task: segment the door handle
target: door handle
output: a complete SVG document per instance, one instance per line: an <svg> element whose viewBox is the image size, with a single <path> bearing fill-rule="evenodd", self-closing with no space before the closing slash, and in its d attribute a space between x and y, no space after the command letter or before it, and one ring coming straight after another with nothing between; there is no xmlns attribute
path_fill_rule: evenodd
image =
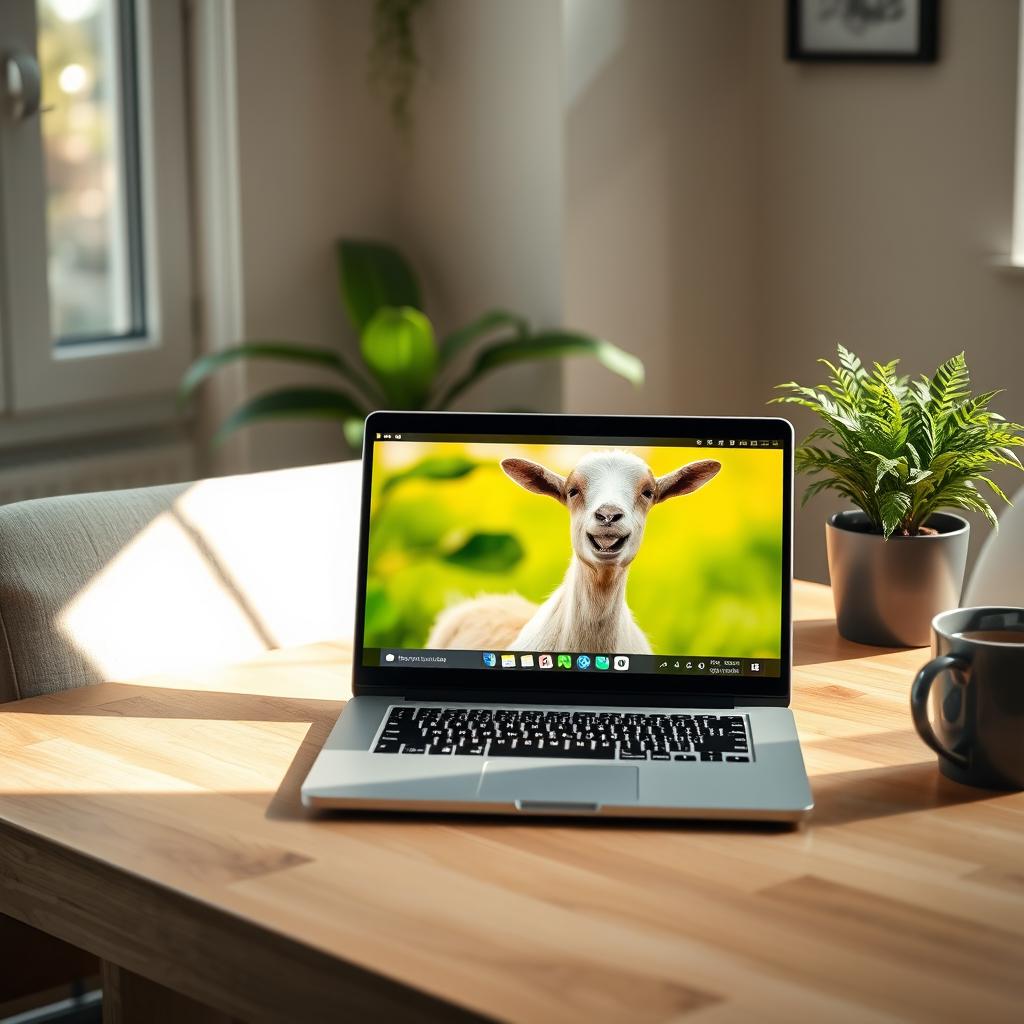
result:
<svg viewBox="0 0 1024 1024"><path fill-rule="evenodd" d="M9 109L14 120L22 121L41 113L41 76L38 62L32 54L24 52L15 52L7 55L4 59L4 78Z"/></svg>

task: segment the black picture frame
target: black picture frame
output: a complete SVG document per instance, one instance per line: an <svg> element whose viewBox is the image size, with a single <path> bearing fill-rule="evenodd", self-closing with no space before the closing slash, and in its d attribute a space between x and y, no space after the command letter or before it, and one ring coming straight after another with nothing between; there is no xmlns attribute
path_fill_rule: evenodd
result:
<svg viewBox="0 0 1024 1024"><path fill-rule="evenodd" d="M916 4L918 11L918 28L916 44L913 49L903 50L815 49L802 38L802 15L807 4L819 0L787 0L786 21L786 60L793 62L822 63L866 63L873 64L934 63L938 58L938 34L939 0L905 0L911 4Z"/></svg>
<svg viewBox="0 0 1024 1024"><path fill-rule="evenodd" d="M602 682L592 672L557 676L557 688L545 673L518 673L502 683L501 700L531 703L676 707L697 706L722 707L725 699L751 706L789 706L791 695L792 661L792 562L794 433L791 423L779 417L594 416L539 413L485 413L394 411L373 411L364 429L360 543L358 552L351 692L355 695L383 695L436 700L494 701L494 675L490 669L411 669L364 663L365 600L367 584L370 501L372 489L373 450L376 434L449 434L460 439L503 435L550 440L593 436L604 444L671 443L692 436L778 441L783 453L782 599L780 608L781 670L780 677L744 677L682 676L631 675L628 682L612 676Z"/></svg>

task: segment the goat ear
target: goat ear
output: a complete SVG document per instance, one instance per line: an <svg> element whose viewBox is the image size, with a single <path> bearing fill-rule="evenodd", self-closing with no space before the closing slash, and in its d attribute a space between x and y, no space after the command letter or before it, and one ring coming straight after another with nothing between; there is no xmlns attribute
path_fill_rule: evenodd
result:
<svg viewBox="0 0 1024 1024"><path fill-rule="evenodd" d="M709 482L721 470L721 463L715 460L700 460L688 464L658 478L656 482L656 502L691 493Z"/></svg>
<svg viewBox="0 0 1024 1024"><path fill-rule="evenodd" d="M565 479L552 471L539 464L528 460L516 458L507 458L501 461L501 468L513 480L528 491L552 497L565 504Z"/></svg>

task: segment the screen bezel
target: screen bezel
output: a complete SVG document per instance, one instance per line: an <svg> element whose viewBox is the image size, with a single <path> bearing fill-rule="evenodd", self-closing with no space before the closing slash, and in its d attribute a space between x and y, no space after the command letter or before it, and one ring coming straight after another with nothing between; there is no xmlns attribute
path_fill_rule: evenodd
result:
<svg viewBox="0 0 1024 1024"><path fill-rule="evenodd" d="M554 704L607 704L641 706L732 706L736 704L786 706L790 703L792 666L792 617L793 429L788 420L776 417L617 416L564 414L379 411L368 416L364 432L360 530L356 589L352 695L392 695L418 699L470 700ZM601 436L639 445L661 440L668 444L690 437L742 438L783 442L783 585L781 597L781 676L761 677L672 676L631 673L627 676L600 677L587 673L565 673L556 677L540 672L507 672L496 689L495 670L408 668L362 665L371 482L375 437L376 433L454 434L486 442L487 435L547 436L552 438ZM619 684L627 678L628 688Z"/></svg>

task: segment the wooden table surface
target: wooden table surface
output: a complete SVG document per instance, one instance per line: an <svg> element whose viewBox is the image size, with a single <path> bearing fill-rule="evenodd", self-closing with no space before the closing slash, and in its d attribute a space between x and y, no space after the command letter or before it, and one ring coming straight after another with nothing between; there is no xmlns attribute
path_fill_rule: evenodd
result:
<svg viewBox="0 0 1024 1024"><path fill-rule="evenodd" d="M99 686L0 708L0 910L243 1020L407 1019L479 1016L518 1021L717 1021L1016 1020L1024 1019L1024 794L995 794L945 780L911 727L907 690L927 651L878 651L839 640L826 587L797 584L794 706L817 805L809 824L797 831L745 826L374 817L313 818L299 806L299 785L339 711L347 677L347 650L329 645L273 653L257 663L191 677Z"/></svg>

